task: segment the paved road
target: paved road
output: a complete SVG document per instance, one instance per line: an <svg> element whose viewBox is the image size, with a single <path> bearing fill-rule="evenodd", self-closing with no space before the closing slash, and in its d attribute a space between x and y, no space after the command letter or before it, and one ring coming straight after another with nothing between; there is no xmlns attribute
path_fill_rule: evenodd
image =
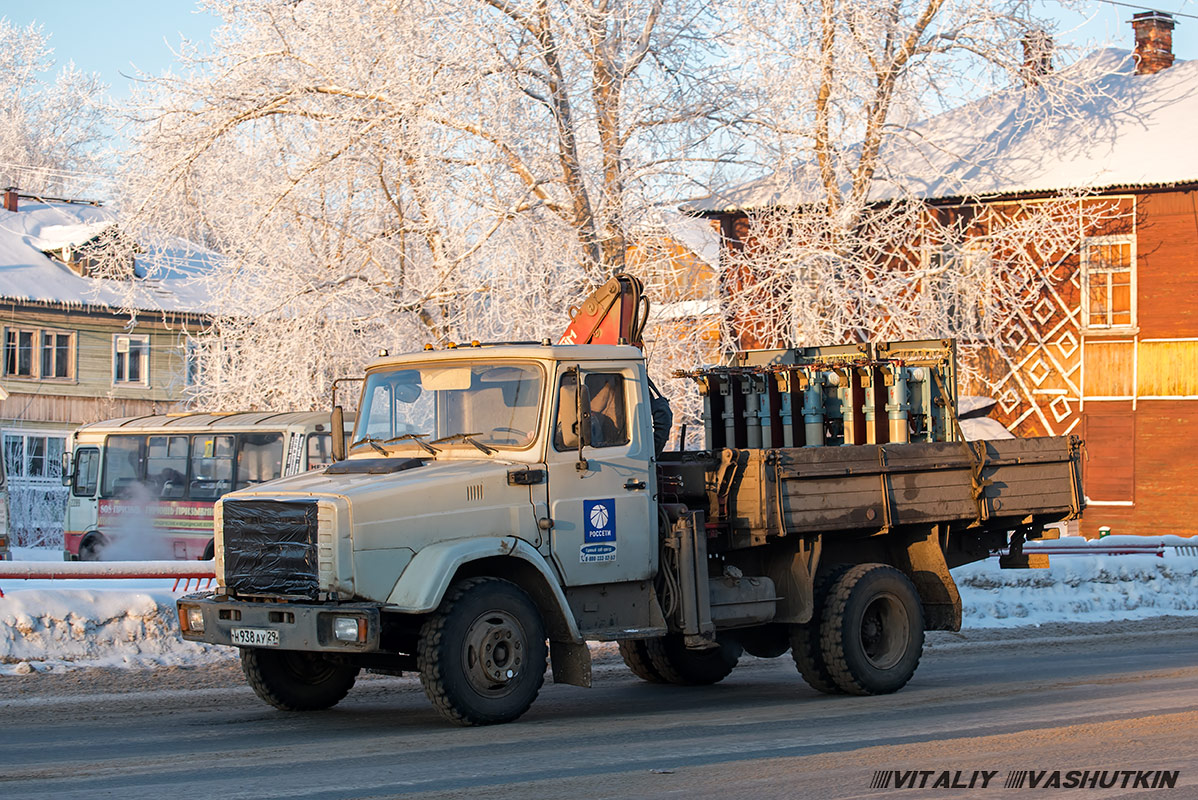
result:
<svg viewBox="0 0 1198 800"><path fill-rule="evenodd" d="M686 798L1023 797L1068 796L1198 798L1198 620L1165 619L1148 622L1026 629L1008 633L935 634L913 683L896 695L870 698L827 697L805 687L787 659L745 660L725 683L702 689L641 684L607 655L598 663L596 688L548 685L531 711L515 725L460 730L441 723L413 678L364 677L348 699L332 711L303 715L278 712L258 702L232 666L129 672L92 670L0 679L0 798L111 798L379 798L403 795L452 798ZM1098 792L1002 787L1012 770L1050 773L1071 770L1180 770L1174 789L1113 788ZM928 772L925 789L871 789L877 770ZM974 789L934 788L944 772L960 786L975 781ZM985 790L973 771L995 772Z"/></svg>

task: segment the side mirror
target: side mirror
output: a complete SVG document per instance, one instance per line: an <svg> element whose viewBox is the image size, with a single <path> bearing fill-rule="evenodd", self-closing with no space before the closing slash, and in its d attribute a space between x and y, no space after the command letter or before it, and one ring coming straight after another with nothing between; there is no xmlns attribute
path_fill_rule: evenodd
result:
<svg viewBox="0 0 1198 800"><path fill-rule="evenodd" d="M72 482L74 476L72 470L72 453L69 451L63 451L61 458L61 482L63 486L69 486Z"/></svg>
<svg viewBox="0 0 1198 800"><path fill-rule="evenodd" d="M590 403L583 377L583 373L579 367L574 368L575 382L576 422L578 461L575 466L580 473L589 469L589 463L584 456L583 449L591 444L591 428Z"/></svg>
<svg viewBox="0 0 1198 800"><path fill-rule="evenodd" d="M344 429L344 413L341 406L335 405L332 410L331 418L332 432L332 454L334 461L341 461L346 459L346 439Z"/></svg>

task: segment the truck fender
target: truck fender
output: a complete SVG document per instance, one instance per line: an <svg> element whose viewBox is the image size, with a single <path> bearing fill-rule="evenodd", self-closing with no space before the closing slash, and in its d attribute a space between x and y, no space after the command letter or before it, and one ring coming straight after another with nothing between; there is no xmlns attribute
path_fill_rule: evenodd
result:
<svg viewBox="0 0 1198 800"><path fill-rule="evenodd" d="M582 643L583 639L560 584L542 555L527 542L513 536L501 537L483 537L446 541L430 545L419 550L404 570L388 598L388 607L406 613L429 613L437 608L455 576L464 571L471 576L484 574L512 580L526 590L541 610L551 640ZM539 586L528 586L529 577Z"/></svg>

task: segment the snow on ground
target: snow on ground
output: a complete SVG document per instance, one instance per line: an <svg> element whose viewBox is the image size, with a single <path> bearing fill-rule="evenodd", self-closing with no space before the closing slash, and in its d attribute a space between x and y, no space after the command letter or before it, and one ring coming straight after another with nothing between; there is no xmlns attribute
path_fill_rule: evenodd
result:
<svg viewBox="0 0 1198 800"><path fill-rule="evenodd" d="M0 580L5 596L0 601L0 676L59 671L88 666L113 666L139 669L176 665L197 665L234 659L234 649L185 642L179 638L174 600L186 592L172 580ZM964 602L964 629L1011 628L1057 622L1091 623L1172 615L1198 615L1198 538L1158 537L1111 537L1087 544L1080 539L1045 542L1044 546L1106 547L1125 544L1162 545L1163 555L1051 555L1052 567L1044 570L999 570L996 558L953 570ZM61 559L60 551L15 548L14 559L21 561Z"/></svg>

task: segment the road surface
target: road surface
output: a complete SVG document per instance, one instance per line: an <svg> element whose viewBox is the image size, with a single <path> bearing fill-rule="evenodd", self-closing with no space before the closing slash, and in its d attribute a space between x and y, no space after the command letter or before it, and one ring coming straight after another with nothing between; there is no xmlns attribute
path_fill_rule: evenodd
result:
<svg viewBox="0 0 1198 800"><path fill-rule="evenodd" d="M767 661L747 658L724 683L700 689L639 683L606 648L598 657L594 689L547 684L532 710L515 724L481 729L450 728L433 712L414 677L363 676L348 699L332 711L294 715L269 708L251 694L235 665L147 671L96 670L0 677L0 798L67 800L105 798L450 798L692 798L1079 797L1198 798L1198 619L1164 618L1139 622L929 635L929 647L911 685L895 695L863 698L822 696L803 685L788 657ZM1055 788L1073 770L1114 776L1115 788L1087 790ZM1012 772L1026 774L1023 788L1005 788Z"/></svg>

